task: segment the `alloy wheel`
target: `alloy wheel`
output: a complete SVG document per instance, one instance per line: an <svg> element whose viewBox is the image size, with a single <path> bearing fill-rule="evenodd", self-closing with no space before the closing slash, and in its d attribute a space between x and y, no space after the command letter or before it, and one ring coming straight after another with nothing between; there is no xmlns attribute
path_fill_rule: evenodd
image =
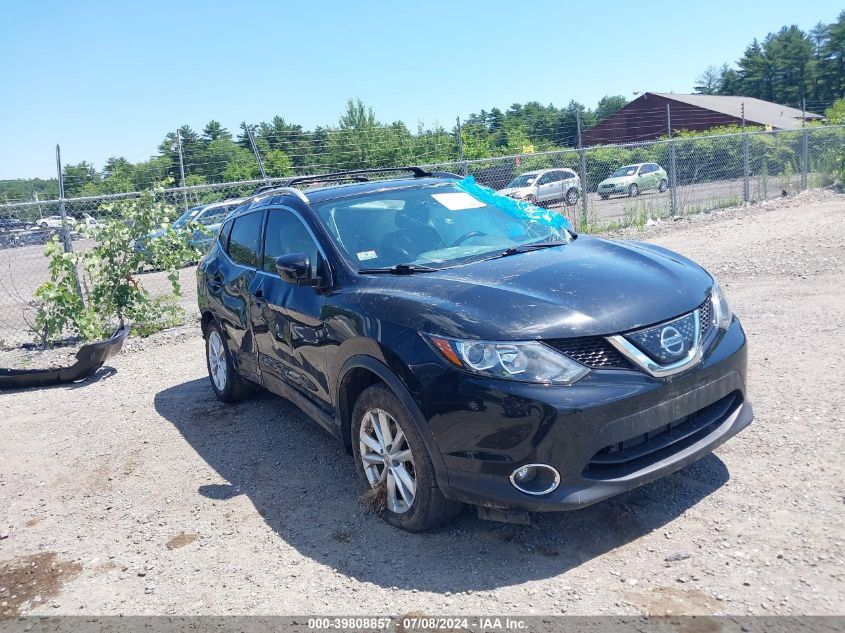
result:
<svg viewBox="0 0 845 633"><path fill-rule="evenodd" d="M221 392L225 390L227 379L226 351L225 346L219 334L216 330L212 330L209 336L207 348L209 370L211 378L217 390Z"/></svg>
<svg viewBox="0 0 845 633"><path fill-rule="evenodd" d="M369 483L373 487L383 484L386 490L386 508L396 514L405 513L412 507L416 493L416 475L413 456L405 434L393 416L381 409L372 408L365 413L361 422L359 434L360 454L365 474Z"/></svg>

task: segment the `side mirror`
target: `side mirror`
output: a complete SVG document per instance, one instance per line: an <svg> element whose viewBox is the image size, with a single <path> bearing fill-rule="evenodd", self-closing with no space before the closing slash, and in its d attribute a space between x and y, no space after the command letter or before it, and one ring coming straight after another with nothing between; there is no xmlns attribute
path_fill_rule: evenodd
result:
<svg viewBox="0 0 845 633"><path fill-rule="evenodd" d="M276 269L281 279L286 282L294 284L298 286L315 286L320 283L320 279L316 277L312 277L311 270L311 262L309 256L304 253L293 253L291 254L279 256L276 260Z"/></svg>

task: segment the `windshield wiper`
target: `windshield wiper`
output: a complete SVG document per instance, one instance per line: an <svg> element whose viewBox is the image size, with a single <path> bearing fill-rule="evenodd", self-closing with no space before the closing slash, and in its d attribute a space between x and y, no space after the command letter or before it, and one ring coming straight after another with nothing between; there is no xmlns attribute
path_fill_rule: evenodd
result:
<svg viewBox="0 0 845 633"><path fill-rule="evenodd" d="M568 241L550 241L538 243L527 244L511 247L499 253L467 263L476 263L506 257L551 247L561 246L571 243Z"/></svg>
<svg viewBox="0 0 845 633"><path fill-rule="evenodd" d="M390 267L380 268L362 268L357 271L362 274L390 274L405 275L417 273L438 272L440 269L422 265L409 264L405 263L401 263Z"/></svg>
<svg viewBox="0 0 845 633"><path fill-rule="evenodd" d="M564 241L551 241L549 242L545 242L521 245L509 248L493 257L505 257L541 249L546 248L564 245L569 243Z"/></svg>

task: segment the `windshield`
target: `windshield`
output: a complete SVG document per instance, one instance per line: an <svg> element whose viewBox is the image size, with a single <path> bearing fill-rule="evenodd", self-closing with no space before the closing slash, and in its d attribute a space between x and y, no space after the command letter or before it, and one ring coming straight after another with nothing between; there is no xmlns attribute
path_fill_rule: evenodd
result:
<svg viewBox="0 0 845 633"><path fill-rule="evenodd" d="M204 205L190 208L177 219L173 224L174 228L179 228L183 227L188 224L188 222L194 219L205 207Z"/></svg>
<svg viewBox="0 0 845 633"><path fill-rule="evenodd" d="M510 182L507 186L507 188L517 188L529 186L533 184L536 180L538 176L537 174L524 174L517 177Z"/></svg>
<svg viewBox="0 0 845 633"><path fill-rule="evenodd" d="M336 244L352 264L360 268L389 268L398 264L410 264L440 268L482 259L522 245L550 242L567 242L572 239L566 219L557 212L538 208L527 203L514 200L478 185L470 177L463 180L433 185L391 189L330 201L315 206L320 217Z"/></svg>
<svg viewBox="0 0 845 633"><path fill-rule="evenodd" d="M195 222L205 226L209 226L222 223L231 211L238 206L239 202L234 204L217 206L206 205L191 208L176 220L173 225L176 228L184 227L189 222Z"/></svg>
<svg viewBox="0 0 845 633"><path fill-rule="evenodd" d="M625 166L618 169L612 173L610 177L619 177L632 176L637 173L637 166Z"/></svg>

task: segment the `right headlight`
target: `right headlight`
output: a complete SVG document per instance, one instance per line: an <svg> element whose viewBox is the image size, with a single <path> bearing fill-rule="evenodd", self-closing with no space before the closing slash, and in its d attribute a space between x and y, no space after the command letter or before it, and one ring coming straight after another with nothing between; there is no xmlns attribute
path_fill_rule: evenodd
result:
<svg viewBox="0 0 845 633"><path fill-rule="evenodd" d="M729 327L732 320L733 314L725 295L718 282L714 278L714 283L711 295L711 299L713 311L713 319L718 328L725 330Z"/></svg>
<svg viewBox="0 0 845 633"><path fill-rule="evenodd" d="M589 372L587 368L544 344L532 341L522 342L500 342L456 339L426 334L422 334L424 338L450 363L464 370L487 377L524 382L561 385L570 385L584 377Z"/></svg>

